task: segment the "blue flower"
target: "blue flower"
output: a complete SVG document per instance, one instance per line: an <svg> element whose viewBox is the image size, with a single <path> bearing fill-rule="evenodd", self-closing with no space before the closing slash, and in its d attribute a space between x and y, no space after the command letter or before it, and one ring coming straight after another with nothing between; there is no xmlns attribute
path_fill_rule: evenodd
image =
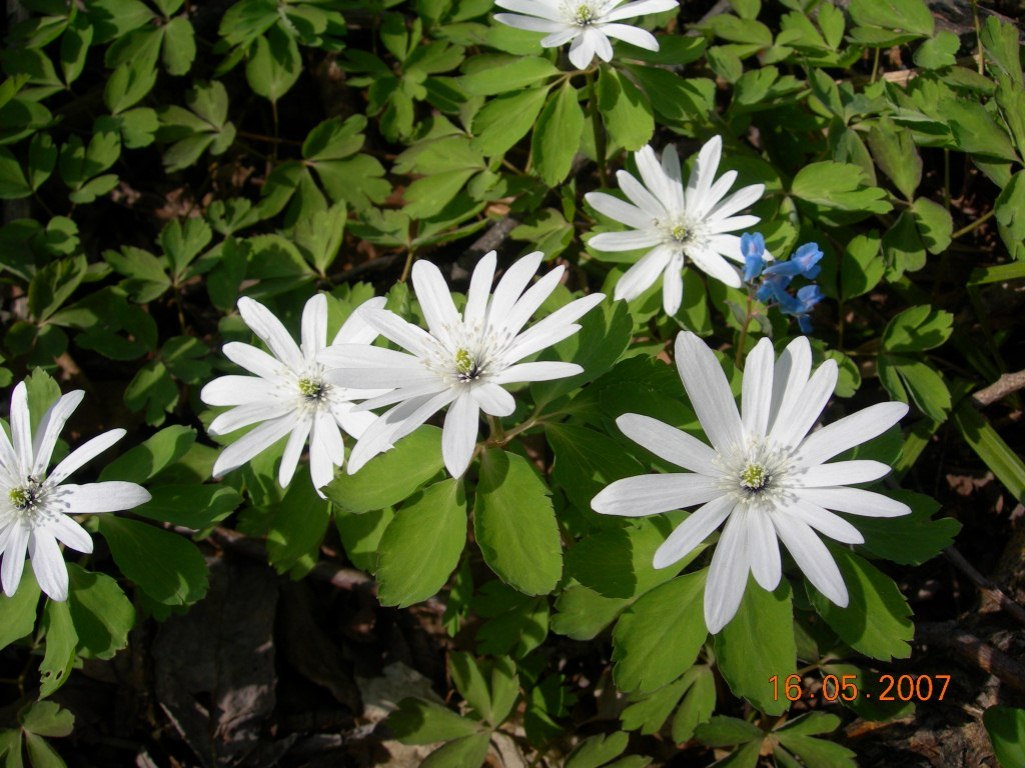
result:
<svg viewBox="0 0 1025 768"><path fill-rule="evenodd" d="M810 279L816 278L822 269L817 265L823 256L816 243L808 243L799 247L796 253L787 261L777 263L765 268L764 275L783 276L790 278L801 276Z"/></svg>
<svg viewBox="0 0 1025 768"><path fill-rule="evenodd" d="M785 314L796 317L800 328L803 333L810 333L813 329L809 315L812 310L824 297L818 285L814 284L805 286L798 290L795 298L783 292L777 297L781 311Z"/></svg>
<svg viewBox="0 0 1025 768"><path fill-rule="evenodd" d="M774 300L782 305L783 303L792 298L785 292L791 281L791 276L773 274L769 274L768 269L766 269L762 277L762 282L755 294L756 299L764 303Z"/></svg>
<svg viewBox="0 0 1025 768"><path fill-rule="evenodd" d="M741 236L741 251L745 260L744 277L744 282L750 282L761 274L765 263L763 257L765 245L763 236L759 233L746 233Z"/></svg>

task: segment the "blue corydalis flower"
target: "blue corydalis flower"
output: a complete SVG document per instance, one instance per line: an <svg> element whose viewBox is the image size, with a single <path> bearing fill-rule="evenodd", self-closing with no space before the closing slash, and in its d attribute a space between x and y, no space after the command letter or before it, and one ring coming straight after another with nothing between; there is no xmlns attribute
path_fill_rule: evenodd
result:
<svg viewBox="0 0 1025 768"><path fill-rule="evenodd" d="M764 275L775 276L783 276L790 278L801 276L811 280L817 277L821 270L818 263L824 255L815 243L808 243L799 247L797 251L789 260L771 265L764 270Z"/></svg>
<svg viewBox="0 0 1025 768"><path fill-rule="evenodd" d="M825 297L817 284L810 284L799 289L795 297L783 293L784 299L779 300L780 309L785 314L797 318L800 329L804 333L810 333L813 329L810 317L810 313L817 303Z"/></svg>
<svg viewBox="0 0 1025 768"><path fill-rule="evenodd" d="M741 236L741 250L745 263L743 278L745 282L750 282L760 275L764 269L765 261L763 257L765 249L764 237L759 233L746 233Z"/></svg>

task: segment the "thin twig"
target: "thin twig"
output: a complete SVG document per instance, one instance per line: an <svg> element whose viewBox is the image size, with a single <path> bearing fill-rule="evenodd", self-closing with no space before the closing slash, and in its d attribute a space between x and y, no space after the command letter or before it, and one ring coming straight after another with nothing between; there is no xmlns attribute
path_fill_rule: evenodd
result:
<svg viewBox="0 0 1025 768"><path fill-rule="evenodd" d="M955 547L951 546L944 550L944 555L953 565L970 579L983 593L1003 610L1017 620L1021 624L1025 625L1025 609L1002 591L997 584L974 568Z"/></svg>
<svg viewBox="0 0 1025 768"><path fill-rule="evenodd" d="M1019 390L1025 389L1025 369L1017 372L1002 374L998 380L973 394L972 398L978 406L986 406L998 401Z"/></svg>
<svg viewBox="0 0 1025 768"><path fill-rule="evenodd" d="M1021 663L967 632L958 628L954 622L919 622L915 629L915 638L917 642L949 649L953 651L982 670L995 676L1003 683L1019 692L1025 692L1025 667Z"/></svg>

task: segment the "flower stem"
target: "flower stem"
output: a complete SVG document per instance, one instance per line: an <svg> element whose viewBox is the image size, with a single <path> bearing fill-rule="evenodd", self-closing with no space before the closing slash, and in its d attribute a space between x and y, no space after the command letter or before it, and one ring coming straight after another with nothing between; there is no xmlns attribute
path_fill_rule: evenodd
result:
<svg viewBox="0 0 1025 768"><path fill-rule="evenodd" d="M951 236L951 240L957 239L964 235L969 233L977 228L993 216L995 212L995 207L971 223L953 233Z"/></svg>
<svg viewBox="0 0 1025 768"><path fill-rule="evenodd" d="M606 167L607 140L598 105L596 89L595 74L589 70L586 76L589 96L589 106L593 131L596 157L600 182L602 187L608 187L608 181Z"/></svg>
<svg viewBox="0 0 1025 768"><path fill-rule="evenodd" d="M750 288L747 297L745 319L742 326L735 354L734 364L739 368L743 355L750 324L753 317L753 303Z"/></svg>

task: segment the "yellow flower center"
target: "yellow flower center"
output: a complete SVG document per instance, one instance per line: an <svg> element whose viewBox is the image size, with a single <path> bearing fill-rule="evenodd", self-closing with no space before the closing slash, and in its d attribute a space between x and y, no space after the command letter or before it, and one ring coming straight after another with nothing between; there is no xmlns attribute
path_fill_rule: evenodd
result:
<svg viewBox="0 0 1025 768"><path fill-rule="evenodd" d="M297 384L300 394L305 398L309 400L321 400L325 394L326 388L323 382L319 380L310 378L300 378Z"/></svg>
<svg viewBox="0 0 1025 768"><path fill-rule="evenodd" d="M596 19L596 15L593 9L588 4L584 3L575 8L574 19L577 24L581 26L588 26Z"/></svg>
<svg viewBox="0 0 1025 768"><path fill-rule="evenodd" d="M681 243L686 241L689 236L689 231L684 225L678 224L672 228L670 233L672 238L676 241Z"/></svg>
<svg viewBox="0 0 1025 768"><path fill-rule="evenodd" d="M762 490L769 484L771 477L766 468L758 464L748 464L742 471L740 475L740 483L743 488L751 492L758 492Z"/></svg>

